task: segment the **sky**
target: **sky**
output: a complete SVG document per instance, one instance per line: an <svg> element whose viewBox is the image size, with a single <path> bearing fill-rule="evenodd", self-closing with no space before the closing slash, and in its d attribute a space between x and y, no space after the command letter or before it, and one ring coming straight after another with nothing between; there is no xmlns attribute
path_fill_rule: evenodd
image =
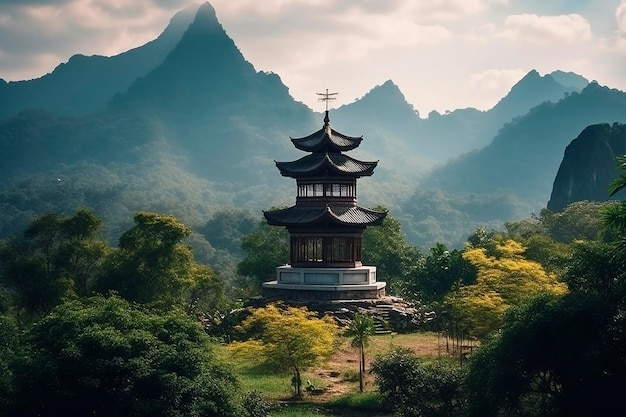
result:
<svg viewBox="0 0 626 417"><path fill-rule="evenodd" d="M246 58L256 69L278 74L294 98L317 111L325 109L315 93L327 90L338 93L330 108L350 103L391 79L423 118L434 109L440 113L471 106L485 111L494 106L525 74L534 69L543 75L556 70L571 71L610 87L626 91L626 0L262 0L210 0L222 25ZM0 78L11 81L39 78L75 54L112 56L142 45L158 36L176 12L198 2L178 0L0 0Z"/></svg>

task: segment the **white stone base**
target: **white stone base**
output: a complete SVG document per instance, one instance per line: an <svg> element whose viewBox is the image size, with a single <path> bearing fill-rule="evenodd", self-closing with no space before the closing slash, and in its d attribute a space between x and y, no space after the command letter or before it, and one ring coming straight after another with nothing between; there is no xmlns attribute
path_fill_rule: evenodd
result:
<svg viewBox="0 0 626 417"><path fill-rule="evenodd" d="M277 267L277 280L263 283L264 297L288 299L366 299L379 298L385 295L386 282L376 282L376 266L364 266L352 268L293 268L289 265Z"/></svg>

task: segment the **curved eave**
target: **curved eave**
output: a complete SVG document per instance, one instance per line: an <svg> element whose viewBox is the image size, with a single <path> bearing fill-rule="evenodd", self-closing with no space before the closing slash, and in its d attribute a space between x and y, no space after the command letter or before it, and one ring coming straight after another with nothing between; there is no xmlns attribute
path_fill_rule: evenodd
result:
<svg viewBox="0 0 626 417"><path fill-rule="evenodd" d="M354 177L371 176L379 161L368 162L360 161L339 153L333 154L325 153L323 154L311 154L292 162L280 162L274 161L282 176L297 178L297 177L313 176L328 173L340 175L345 175Z"/></svg>
<svg viewBox="0 0 626 417"><path fill-rule="evenodd" d="M299 138L290 138L292 142L297 149L309 152L338 151L347 151L352 150L358 147L363 139L363 137L353 137L342 134L336 131L329 126L325 126L321 129L308 136Z"/></svg>
<svg viewBox="0 0 626 417"><path fill-rule="evenodd" d="M307 207L300 207L294 206L286 209L263 212L268 224L278 226L313 226L330 222L336 224L344 226L355 226L360 227L380 225L386 216L388 212L381 212L357 206L355 207L333 206Z"/></svg>

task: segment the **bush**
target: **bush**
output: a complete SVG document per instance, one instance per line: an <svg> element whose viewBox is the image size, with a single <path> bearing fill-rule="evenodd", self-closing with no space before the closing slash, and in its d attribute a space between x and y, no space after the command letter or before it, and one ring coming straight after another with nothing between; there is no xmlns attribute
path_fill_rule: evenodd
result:
<svg viewBox="0 0 626 417"><path fill-rule="evenodd" d="M377 357L372 365L372 371L375 375L375 380L385 404L401 417L447 417L459 415L464 403L462 388L462 373L461 368L443 360L427 363L422 362L409 348L396 348L386 354Z"/></svg>

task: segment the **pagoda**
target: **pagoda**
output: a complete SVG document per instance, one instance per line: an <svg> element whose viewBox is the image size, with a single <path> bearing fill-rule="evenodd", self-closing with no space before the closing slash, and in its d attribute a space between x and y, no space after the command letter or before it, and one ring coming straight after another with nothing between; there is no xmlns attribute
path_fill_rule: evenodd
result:
<svg viewBox="0 0 626 417"><path fill-rule="evenodd" d="M296 179L297 186L296 204L288 208L263 212L269 225L285 226L290 236L290 264L277 267L277 280L263 283L264 298L298 300L335 300L380 298L385 295L385 283L376 281L376 266L362 266L362 234L367 226L380 225L388 213L360 207L357 203L357 178L371 176L378 162L363 162L343 154L358 147L363 138L344 135L331 128L328 108L325 113L324 124L321 129L305 137L289 138L296 148L309 154L297 160L289 162L275 162L282 176ZM329 100L329 93L325 92L325 99Z"/></svg>

